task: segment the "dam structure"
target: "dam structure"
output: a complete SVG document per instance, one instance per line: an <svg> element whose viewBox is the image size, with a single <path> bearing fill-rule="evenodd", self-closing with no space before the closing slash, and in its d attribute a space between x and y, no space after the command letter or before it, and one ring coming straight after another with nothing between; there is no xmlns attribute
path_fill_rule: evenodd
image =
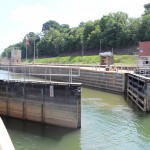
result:
<svg viewBox="0 0 150 150"><path fill-rule="evenodd" d="M65 127L74 128L81 128L81 85L92 88L103 90L108 92L112 92L120 94L127 94L127 98L134 102L142 111L150 111L149 95L145 93L149 92L149 79L143 79L137 75L134 71L132 67L127 67L121 70L118 66L118 71L105 71L103 67L98 66L94 67L84 66L74 66L52 65L48 64L46 65L27 65L1 66L1 70L2 70L7 74L7 78L0 81L0 114L17 118L39 122L49 124L57 125ZM20 75L23 77L19 80L10 78L14 75ZM140 86L145 87L146 92L142 93L144 91L137 90ZM135 86L135 82L140 85ZM142 80L142 82L139 81Z"/></svg>
<svg viewBox="0 0 150 150"><path fill-rule="evenodd" d="M70 80L67 82L61 82L51 81L46 78L50 75L47 71L45 74L40 73L40 76L44 77L44 79L37 78L37 75L35 73L27 72L27 68L21 66L22 70L18 72L18 67L7 66L7 72L6 70L6 66L0 69L4 71L0 73L6 78L4 79L0 78L0 115L8 116L18 118L20 119L33 121L43 123L76 129L81 127L81 83L72 83L72 77L79 75L69 74L55 74L55 76L67 76ZM30 76L36 76L34 79ZM19 74L21 77L18 78Z"/></svg>

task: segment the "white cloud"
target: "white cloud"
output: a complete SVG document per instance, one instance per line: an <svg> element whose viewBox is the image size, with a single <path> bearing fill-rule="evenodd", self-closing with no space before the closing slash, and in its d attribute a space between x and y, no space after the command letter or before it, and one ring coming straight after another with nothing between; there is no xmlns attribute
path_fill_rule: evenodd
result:
<svg viewBox="0 0 150 150"><path fill-rule="evenodd" d="M17 23L22 24L25 26L23 27L29 28L29 33L30 31L37 32L41 31L42 27L42 24L47 21L50 15L50 11L45 7L41 5L37 4L38 5L28 6L22 6L14 10L11 15L11 19L15 22L19 22Z"/></svg>
<svg viewBox="0 0 150 150"><path fill-rule="evenodd" d="M4 34L3 32L3 36L0 37L0 42L1 40L0 47L0 54L4 49L10 45L20 42L25 35L26 34L30 32L40 32L42 29L42 24L50 19L50 14L51 14L49 10L45 7L37 4L38 5L27 6L23 6L19 7L12 11L9 20L10 18L9 24L11 24L11 26L12 30L7 32L7 30Z"/></svg>
<svg viewBox="0 0 150 150"><path fill-rule="evenodd" d="M1 40L0 45L0 52L1 54L4 49L5 48L9 46L10 45L12 45L22 41L23 36L22 33L17 32L13 33L15 32L11 33L8 33L4 35L1 37L0 38L0 42Z"/></svg>

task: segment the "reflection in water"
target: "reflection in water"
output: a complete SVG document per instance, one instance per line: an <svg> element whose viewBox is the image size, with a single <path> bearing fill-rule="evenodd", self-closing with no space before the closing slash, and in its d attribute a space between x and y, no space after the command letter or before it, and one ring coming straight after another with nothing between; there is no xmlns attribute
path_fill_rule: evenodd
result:
<svg viewBox="0 0 150 150"><path fill-rule="evenodd" d="M70 150L73 146L73 150L80 150L80 147L79 130L75 130L64 128L47 125L43 125L31 122L23 121L15 119L12 119L4 117L2 118L9 132L14 145L16 149L21 150L27 149L32 150L32 149L37 150L47 150L51 149L58 150Z"/></svg>
<svg viewBox="0 0 150 150"><path fill-rule="evenodd" d="M80 130L71 130L63 128L53 126L45 125L41 125L34 123L13 119L3 118L5 124L7 128L13 142L15 146L16 150L104 150L150 150L150 131L149 127L150 119L150 114L141 112L141 111L131 105L120 95L113 94L90 89L84 88L82 90L82 124Z"/></svg>
<svg viewBox="0 0 150 150"><path fill-rule="evenodd" d="M23 81L30 80L34 81L32 80L38 81L36 80L41 80L45 81L45 79L42 79L37 76L34 77L28 74L29 75L22 74L20 73L16 74L18 73L9 72L8 74L8 71L2 70L0 70L0 79L9 80L13 79Z"/></svg>

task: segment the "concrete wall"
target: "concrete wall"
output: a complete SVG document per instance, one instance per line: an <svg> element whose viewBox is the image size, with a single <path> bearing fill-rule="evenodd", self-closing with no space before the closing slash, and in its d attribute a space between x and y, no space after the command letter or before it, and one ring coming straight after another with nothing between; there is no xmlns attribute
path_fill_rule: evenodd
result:
<svg viewBox="0 0 150 150"><path fill-rule="evenodd" d="M11 62L10 61L11 65L21 64L21 50L15 50L15 49L11 51L11 60L10 58Z"/></svg>
<svg viewBox="0 0 150 150"><path fill-rule="evenodd" d="M92 88L95 88L110 91L119 93L123 93L125 89L125 74L123 73L107 71L90 70L86 69L80 69L80 76L73 77L73 80L71 81L81 83L85 86ZM57 81L68 82L70 81L70 78L67 76L63 76L66 74L70 75L69 71L73 72L71 73L75 75L76 75L79 73L79 69L75 67L70 68L70 69L65 66L66 67L58 66L49 67L39 66L26 66L24 67L13 67L9 68L9 70L20 73L22 72L26 72L30 74L37 74L37 77L41 77L47 80ZM41 74L53 74L52 76L48 75L47 76L43 75L40 75ZM57 76L57 74L62 74L62 76ZM55 75L56 73L56 77ZM39 74L40 76L38 76Z"/></svg>
<svg viewBox="0 0 150 150"><path fill-rule="evenodd" d="M92 88L100 89L114 92L119 93L123 93L125 89L124 90L125 80L125 74L120 73L116 72L109 72L103 71L89 70L81 69L80 72L80 76L73 77L73 82L82 83L83 85L84 86ZM68 77L52 76L52 80L59 81L69 81L69 79ZM77 74L77 70L73 70L74 74ZM59 70L60 72L64 72L65 70L60 71L60 67Z"/></svg>
<svg viewBox="0 0 150 150"><path fill-rule="evenodd" d="M80 76L74 76L72 82L82 83L84 87L85 86L93 88L101 89L110 91L119 93L123 93L124 91L125 74L116 72L112 72L92 70L80 69ZM47 68L45 72L45 68L41 67L34 67L30 68L30 70L31 73L36 73L38 74L42 72L42 73L47 72L45 73L60 74L69 74L69 68L61 67L57 67ZM63 76L48 76L44 77L43 75L43 78L50 79L51 77L51 80L56 81L68 82L70 80L69 77ZM77 75L79 71L77 68L72 68L72 74Z"/></svg>
<svg viewBox="0 0 150 150"><path fill-rule="evenodd" d="M29 120L38 122L50 124L57 125L65 127L74 128L80 128L81 126L81 84L69 84L71 85L65 84L54 83L52 84L47 82L47 83L43 82L37 83L38 82L33 83L29 82L24 83L24 82L9 81L9 82L1 80L0 81L0 114L2 115L9 116L17 118Z"/></svg>
<svg viewBox="0 0 150 150"><path fill-rule="evenodd" d="M123 93L124 91L124 74L119 73L115 72L107 72L103 71L103 72L87 70L81 70L81 76L79 77L75 77L73 81L78 82L82 82L83 85L89 87L105 90L119 93Z"/></svg>
<svg viewBox="0 0 150 150"><path fill-rule="evenodd" d="M128 74L127 83L127 98L132 101L143 111L148 111L149 113L150 109L150 81L148 77L147 79L147 77L135 74Z"/></svg>

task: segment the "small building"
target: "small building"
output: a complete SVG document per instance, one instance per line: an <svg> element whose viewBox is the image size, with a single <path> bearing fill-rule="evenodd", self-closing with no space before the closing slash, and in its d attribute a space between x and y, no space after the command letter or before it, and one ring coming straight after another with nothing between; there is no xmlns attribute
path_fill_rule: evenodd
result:
<svg viewBox="0 0 150 150"><path fill-rule="evenodd" d="M15 49L11 51L11 56L10 61L11 65L14 65L22 63L21 62L21 50L16 49L18 50Z"/></svg>
<svg viewBox="0 0 150 150"><path fill-rule="evenodd" d="M114 62L113 53L111 52L105 52L103 53L99 53L100 57L100 65L110 65L114 64Z"/></svg>
<svg viewBox="0 0 150 150"><path fill-rule="evenodd" d="M138 54L137 61L137 66L140 67L150 67L150 41L145 41L147 42L139 42Z"/></svg>
<svg viewBox="0 0 150 150"><path fill-rule="evenodd" d="M138 55L141 57L150 56L150 41L145 41L147 42L139 42L139 48Z"/></svg>

